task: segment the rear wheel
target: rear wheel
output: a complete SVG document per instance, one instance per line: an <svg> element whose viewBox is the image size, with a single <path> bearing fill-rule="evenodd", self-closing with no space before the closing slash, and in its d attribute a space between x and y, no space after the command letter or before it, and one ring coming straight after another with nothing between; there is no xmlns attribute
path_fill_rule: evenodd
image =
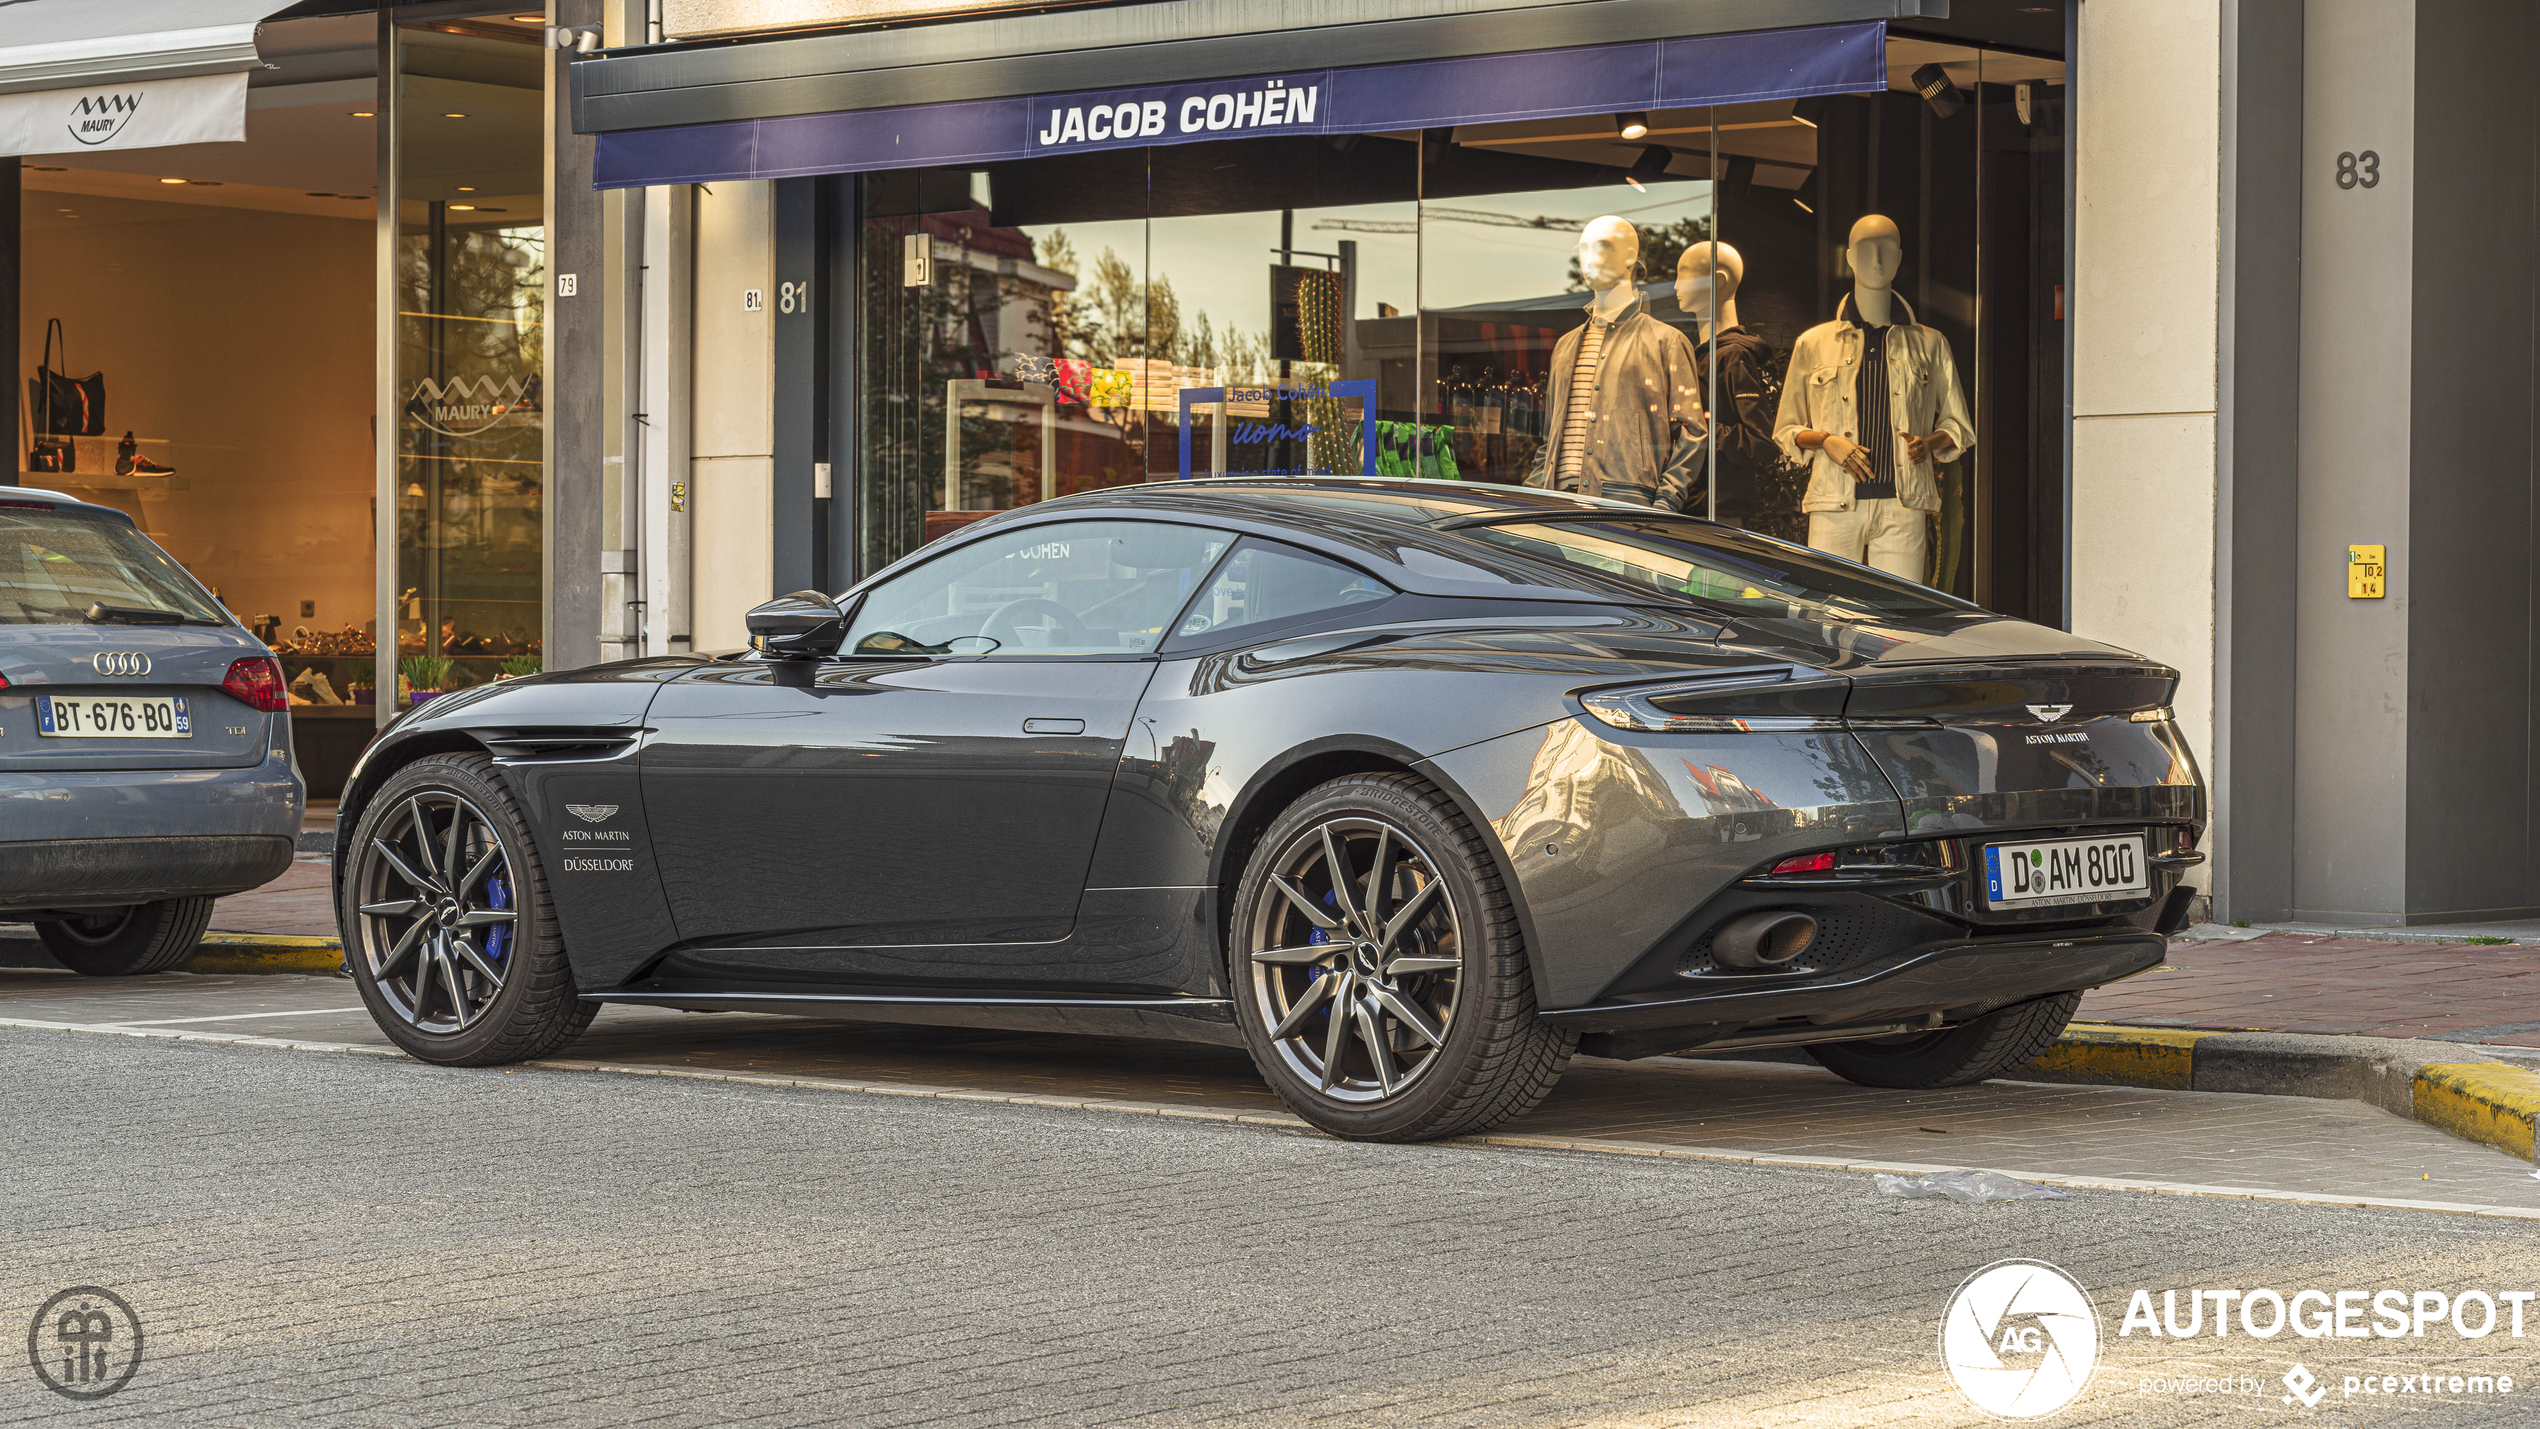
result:
<svg viewBox="0 0 2540 1429"><path fill-rule="evenodd" d="M164 972L182 965L198 946L212 913L214 898L199 897L160 901L70 916L36 925L39 937L53 957L72 970L89 976L130 976Z"/></svg>
<svg viewBox="0 0 2540 1429"><path fill-rule="evenodd" d="M1818 1063L1848 1080L1866 1086L1901 1089L1924 1089L1971 1084L2000 1076L2026 1065L2051 1046L2067 1025L2080 1000L2081 992L2070 992L2000 1009L1955 1028L1924 1034L1873 1041L1815 1044L1804 1048Z"/></svg>
<svg viewBox="0 0 2540 1429"><path fill-rule="evenodd" d="M351 841L338 852L347 865L338 917L354 978L377 1023L400 1047L422 1060L447 1065L480 1066L538 1058L557 1050L587 1027L597 1008L577 999L543 872L524 819L484 755L441 755L419 761L394 775L369 804Z"/></svg>
<svg viewBox="0 0 2540 1429"><path fill-rule="evenodd" d="M1477 1132L1521 1114L1545 1097L1566 1067L1577 1036L1541 1023L1513 908L1481 836L1445 794L1411 775L1343 777L1314 789L1274 821L1247 866L1231 921L1230 976L1245 1041L1265 1079L1294 1111L1327 1133L1356 1140L1410 1142Z"/></svg>

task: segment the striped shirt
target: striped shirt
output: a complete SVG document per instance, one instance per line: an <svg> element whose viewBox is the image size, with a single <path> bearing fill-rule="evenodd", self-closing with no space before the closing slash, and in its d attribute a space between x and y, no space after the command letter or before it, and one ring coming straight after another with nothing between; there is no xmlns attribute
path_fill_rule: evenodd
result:
<svg viewBox="0 0 2540 1429"><path fill-rule="evenodd" d="M1591 423L1592 401L1602 361L1605 343L1614 322L1591 317L1583 332L1579 353L1566 394L1568 410L1562 415L1561 456L1554 489L1577 490L1584 488L1584 465Z"/></svg>
<svg viewBox="0 0 2540 1429"><path fill-rule="evenodd" d="M1892 422L1892 400L1886 347L1887 325L1870 326L1855 316L1850 320L1863 336L1863 356L1857 371L1855 399L1860 445L1868 452L1876 479L1856 482L1853 492L1855 500L1893 499L1897 496L1895 459L1896 443Z"/></svg>

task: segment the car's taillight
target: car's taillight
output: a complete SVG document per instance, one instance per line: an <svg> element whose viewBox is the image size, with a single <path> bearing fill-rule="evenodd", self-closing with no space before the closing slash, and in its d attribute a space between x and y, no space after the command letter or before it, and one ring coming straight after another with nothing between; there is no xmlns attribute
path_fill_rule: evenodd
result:
<svg viewBox="0 0 2540 1429"><path fill-rule="evenodd" d="M270 656L239 658L230 666L222 683L223 689L253 708L268 712L288 712L289 698L279 662Z"/></svg>
<svg viewBox="0 0 2540 1429"><path fill-rule="evenodd" d="M1837 856L1832 852L1820 852L1787 858L1774 865L1770 872L1775 875L1829 872L1836 868Z"/></svg>

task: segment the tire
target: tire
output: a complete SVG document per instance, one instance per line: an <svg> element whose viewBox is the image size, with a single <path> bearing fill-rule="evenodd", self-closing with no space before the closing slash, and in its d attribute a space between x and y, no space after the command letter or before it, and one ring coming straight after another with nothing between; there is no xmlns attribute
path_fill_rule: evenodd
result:
<svg viewBox="0 0 2540 1429"><path fill-rule="evenodd" d="M1331 1136L1360 1141L1415 1142L1478 1132L1524 1113L1546 1096L1565 1071L1578 1034L1541 1023L1514 909L1480 833L1447 796L1415 775L1349 776L1320 785L1288 808L1266 831L1247 863L1229 922L1229 977L1242 1035L1262 1076L1292 1111ZM1345 890L1332 887L1333 854L1348 864ZM1345 1002L1350 1014L1334 1027L1333 1005ZM1370 893L1380 904L1367 919Z"/></svg>
<svg viewBox="0 0 2540 1429"><path fill-rule="evenodd" d="M370 801L349 844L338 847L346 866L337 913L349 969L375 1021L398 1046L420 1060L450 1066L490 1066L547 1056L587 1028L597 1007L578 999L546 879L525 818L484 754L453 754L425 758L396 772Z"/></svg>
<svg viewBox="0 0 2540 1429"><path fill-rule="evenodd" d="M75 972L91 976L132 976L161 973L182 965L195 951L207 927L215 900L207 896L153 902L37 924L38 936L54 958Z"/></svg>
<svg viewBox="0 0 2540 1429"><path fill-rule="evenodd" d="M2027 1064L2047 1049L2063 1031L2081 1000L2081 992L2070 992L2003 1008L1955 1028L1906 1038L1808 1045L1804 1050L1822 1066L1857 1084L1879 1088L1926 1089L1972 1084L2005 1074Z"/></svg>

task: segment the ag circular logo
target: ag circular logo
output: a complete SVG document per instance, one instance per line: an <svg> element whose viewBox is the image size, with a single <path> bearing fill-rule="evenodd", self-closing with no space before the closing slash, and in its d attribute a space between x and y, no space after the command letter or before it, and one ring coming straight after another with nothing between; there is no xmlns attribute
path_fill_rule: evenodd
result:
<svg viewBox="0 0 2540 1429"><path fill-rule="evenodd" d="M2100 1328L2095 1308L2083 1287L2059 1269L2043 1262L2013 1259L1988 1264L1962 1283L1945 1310L1939 1337L1941 1357L1956 1387L1976 1409L2005 1420L2035 1420L2054 1413L2074 1401L2091 1380L2100 1352Z"/></svg>
<svg viewBox="0 0 2540 1429"><path fill-rule="evenodd" d="M53 1295L37 1310L28 1333L28 1354L37 1377L55 1393L77 1400L99 1400L115 1393L130 1381L142 1360L143 1338L139 1322L130 1305L113 1292L97 1286L76 1286Z"/></svg>

